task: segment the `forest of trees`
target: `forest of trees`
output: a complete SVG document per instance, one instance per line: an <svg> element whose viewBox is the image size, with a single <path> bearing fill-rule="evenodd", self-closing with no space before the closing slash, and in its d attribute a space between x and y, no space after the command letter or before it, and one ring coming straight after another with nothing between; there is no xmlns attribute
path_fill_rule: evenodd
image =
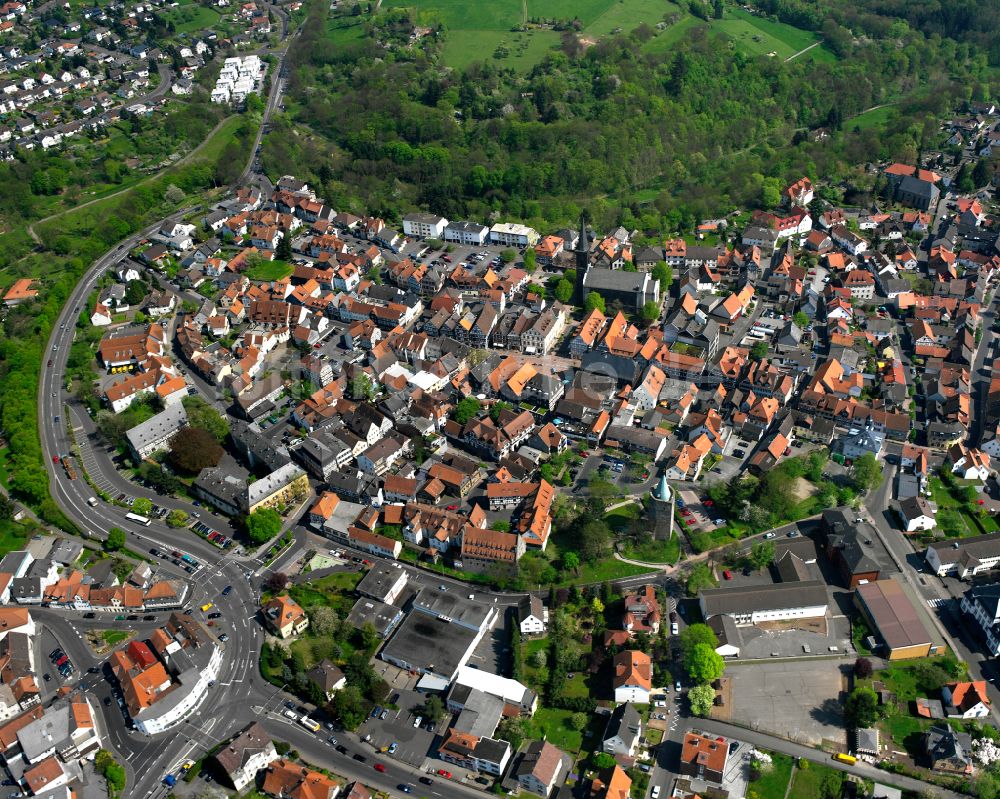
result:
<svg viewBox="0 0 1000 799"><path fill-rule="evenodd" d="M653 32L646 24L585 49L566 31L562 51L554 51L525 76L489 60L459 72L441 69L439 42L428 36L424 48L381 50L376 33L396 19L381 15L368 23L369 36L350 46L332 48L325 36L326 5L316 1L294 54L292 92L299 110L294 121L307 124L317 137L289 135L289 122L279 122L266 144L264 162L272 174L294 173L310 177L335 206L395 219L413 207L428 207L451 218L484 218L494 211L543 226L569 221L586 205L597 225L618 223L658 232L690 228L696 218L747 205L761 205L772 193L767 178L785 180L804 175L870 180L857 166L881 157L915 161L923 140L937 129L937 119L964 98L986 96L987 58L973 47L930 39L902 23L885 29L881 38L859 40L845 27L828 19L804 19L841 58L835 63L751 57L726 46L705 27L694 27L671 51L647 55L640 46ZM901 118L888 129L852 130L850 117L899 95L910 98L900 104ZM808 133L822 126L831 129L832 136L818 142ZM795 0L774 12L793 17ZM647 203L633 200L640 189Z"/></svg>

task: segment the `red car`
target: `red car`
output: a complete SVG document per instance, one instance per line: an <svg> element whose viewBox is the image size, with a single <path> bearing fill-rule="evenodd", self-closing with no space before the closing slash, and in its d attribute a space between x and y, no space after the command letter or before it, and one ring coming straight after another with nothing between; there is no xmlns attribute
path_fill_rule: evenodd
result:
<svg viewBox="0 0 1000 799"><path fill-rule="evenodd" d="M691 518L685 520L687 525L691 525L695 524L695 519Z"/></svg>
<svg viewBox="0 0 1000 799"><path fill-rule="evenodd" d="M384 764L380 763L375 763L374 765L374 769L379 772L385 772L385 768Z"/></svg>
<svg viewBox="0 0 1000 799"><path fill-rule="evenodd" d="M52 458L53 463L54 463L58 464L59 460L59 456L57 455L53 455Z"/></svg>
<svg viewBox="0 0 1000 799"><path fill-rule="evenodd" d="M710 499L707 499L703 501L703 505L710 507L714 505L714 501Z"/></svg>
<svg viewBox="0 0 1000 799"><path fill-rule="evenodd" d="M447 506L446 510L451 511L456 511L458 507L457 505L454 504Z"/></svg>
<svg viewBox="0 0 1000 799"><path fill-rule="evenodd" d="M728 570L724 570L723 575L724 579L726 580L730 580L732 579L732 575L730 571Z"/></svg>
<svg viewBox="0 0 1000 799"><path fill-rule="evenodd" d="M452 773L449 771L440 768L437 772L438 775L449 779L452 778Z"/></svg>
<svg viewBox="0 0 1000 799"><path fill-rule="evenodd" d="M586 450L582 450L578 453L583 457L589 457L590 453Z"/></svg>

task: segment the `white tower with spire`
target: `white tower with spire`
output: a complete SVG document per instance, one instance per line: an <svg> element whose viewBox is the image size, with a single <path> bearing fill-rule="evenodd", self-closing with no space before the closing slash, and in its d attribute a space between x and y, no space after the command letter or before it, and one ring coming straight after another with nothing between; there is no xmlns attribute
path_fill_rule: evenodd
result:
<svg viewBox="0 0 1000 799"><path fill-rule="evenodd" d="M655 524L654 531L654 538L661 539L669 539L673 531L675 505L672 491L666 480L665 474L661 474L660 478L656 486L651 492L650 515Z"/></svg>

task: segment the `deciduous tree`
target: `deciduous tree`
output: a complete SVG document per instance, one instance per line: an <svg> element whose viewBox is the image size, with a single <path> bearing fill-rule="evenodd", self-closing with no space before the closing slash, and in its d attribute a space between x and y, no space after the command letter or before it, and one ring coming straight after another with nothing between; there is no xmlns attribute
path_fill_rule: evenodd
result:
<svg viewBox="0 0 1000 799"><path fill-rule="evenodd" d="M679 640L682 651L685 655L693 650L696 645L703 644L709 646L714 650L718 645L718 640L716 634L708 625L701 623L697 623L686 626L680 633Z"/></svg>
<svg viewBox="0 0 1000 799"><path fill-rule="evenodd" d="M223 442L229 432L229 423L223 415L203 398L197 395L191 395L183 399L183 404L191 427L206 429L219 443Z"/></svg>
<svg viewBox="0 0 1000 799"><path fill-rule="evenodd" d="M480 412L481 404L477 398L469 396L463 399L458 403L453 412L453 418L459 424L463 425L476 416Z"/></svg>
<svg viewBox="0 0 1000 799"><path fill-rule="evenodd" d="M135 513L144 516L148 516L152 511L152 501L143 497L139 497L134 500L131 510Z"/></svg>
<svg viewBox="0 0 1000 799"><path fill-rule="evenodd" d="M719 678L725 670L725 663L722 657L708 644L698 643L689 652L685 653L684 664L686 670L693 681L700 684L709 683Z"/></svg>
<svg viewBox="0 0 1000 799"><path fill-rule="evenodd" d="M203 469L217 465L222 458L223 450L214 436L208 431L202 428L194 427L189 427L181 430L171 438L168 459L171 465L179 471L195 475Z"/></svg>
<svg viewBox="0 0 1000 799"><path fill-rule="evenodd" d="M186 526L189 518L187 513L185 511L178 509L174 509L168 515L166 521L168 526L172 528L180 528Z"/></svg>
<svg viewBox="0 0 1000 799"><path fill-rule="evenodd" d="M584 303L584 308L588 313L596 309L603 313L607 312L604 298L598 293L593 290L586 295Z"/></svg>
<svg viewBox="0 0 1000 799"><path fill-rule="evenodd" d="M760 570L767 568L774 560L775 556L775 547L773 542L768 540L756 542L752 544L749 556L750 562L754 565L755 569Z"/></svg>
<svg viewBox="0 0 1000 799"><path fill-rule="evenodd" d="M282 520L280 514L272 508L264 508L253 512L246 517L246 528L248 536L251 542L259 545L271 540L282 530Z"/></svg>
<svg viewBox="0 0 1000 799"><path fill-rule="evenodd" d="M126 533L122 528L116 527L112 527L108 532L104 545L104 549L108 551L120 551L125 547L126 541Z"/></svg>
<svg viewBox="0 0 1000 799"><path fill-rule="evenodd" d="M702 717L707 717L709 714L713 705L715 694L715 690L709 685L706 684L702 685L696 685L689 690L687 695L690 703L691 711L695 716Z"/></svg>
<svg viewBox="0 0 1000 799"><path fill-rule="evenodd" d="M272 593L278 593L284 590L288 583L288 575L282 572L273 572L265 579L265 586L268 591Z"/></svg>
<svg viewBox="0 0 1000 799"><path fill-rule="evenodd" d="M855 485L860 491L868 491L877 489L882 483L884 476L881 465L873 453L868 452L855 460L853 467L853 477Z"/></svg>
<svg viewBox="0 0 1000 799"><path fill-rule="evenodd" d="M865 728L870 727L876 723L880 716L878 698L873 689L867 686L859 686L854 689L848 697L845 703L845 718L849 725L858 728Z"/></svg>

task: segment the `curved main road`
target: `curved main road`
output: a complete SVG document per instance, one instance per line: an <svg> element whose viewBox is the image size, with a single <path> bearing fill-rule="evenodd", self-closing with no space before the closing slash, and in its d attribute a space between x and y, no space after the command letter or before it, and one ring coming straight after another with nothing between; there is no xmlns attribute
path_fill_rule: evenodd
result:
<svg viewBox="0 0 1000 799"><path fill-rule="evenodd" d="M229 638L218 679L198 711L183 724L169 732L149 738L128 729L114 702L108 707L97 701L109 739L125 764L132 796L145 797L154 793L164 774L175 768L186 756L204 751L248 721L251 703L261 705L276 692L256 674L263 633L254 619L259 597L250 582L251 570L186 529L174 530L156 520L147 527L125 520L126 510L99 501L93 507L87 501L96 494L83 479L70 480L52 458L69 453L73 442L68 426L85 433L90 420L63 390L68 355L75 333L75 323L102 275L142 239L154 233L160 222L139 232L105 254L85 274L67 300L50 336L47 353L52 366L42 365L38 397L42 446L49 472L52 497L65 514L77 524L86 536L103 540L112 526L126 530L128 546L141 554L154 547L189 554L203 565L191 576L162 560L159 572L186 581L190 588L186 603L193 607L211 600L223 615L224 626L214 628L214 633L228 632ZM38 615L69 648L84 674L77 685L103 699L110 687L84 670L96 660L79 638L78 628L86 626L76 613L42 609ZM280 100L285 50L281 53L254 149L239 181L250 177L263 129ZM91 476L116 487L124 482L107 458L98 451L97 466L101 473ZM162 498L129 483L123 490L135 496L147 496L162 506L195 510L185 503ZM234 588L227 597L221 594L227 584ZM283 16L283 35L288 30ZM103 621L102 627L115 626Z"/></svg>

